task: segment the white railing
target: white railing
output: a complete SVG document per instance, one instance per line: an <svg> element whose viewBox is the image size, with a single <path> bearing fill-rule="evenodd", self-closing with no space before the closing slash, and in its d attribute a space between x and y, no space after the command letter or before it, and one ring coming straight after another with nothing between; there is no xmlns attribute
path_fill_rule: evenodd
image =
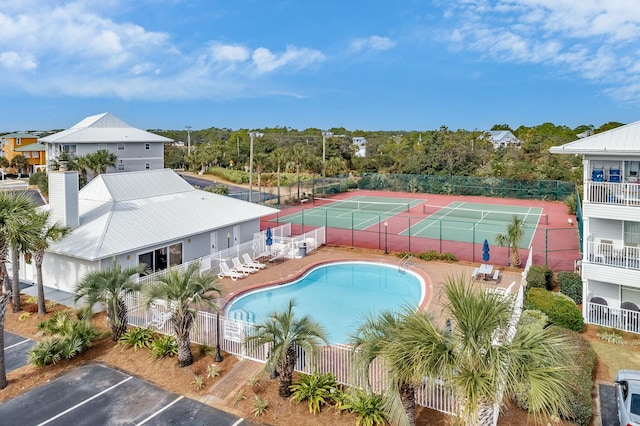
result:
<svg viewBox="0 0 640 426"><path fill-rule="evenodd" d="M636 183L621 183L599 182L593 182L589 181L585 183L585 202L603 204L611 204L629 206L640 206L640 184Z"/></svg>
<svg viewBox="0 0 640 426"><path fill-rule="evenodd" d="M587 303L586 306L587 320L589 323L605 327L617 329L633 333L640 334L640 312L628 310L627 309L615 308L600 304L592 303Z"/></svg>
<svg viewBox="0 0 640 426"><path fill-rule="evenodd" d="M267 345L248 347L243 343L247 335L253 331L254 324L244 321L225 317L212 312L198 311L190 337L191 342L214 347L219 343L221 350L234 355L264 363L268 356L269 349ZM367 386L365 378L354 373L352 353L352 347L345 345L323 346L321 353L315 358L310 354L306 354L301 348L297 348L298 353L296 371L311 374L315 371L323 373L331 372L336 378L338 382L347 386L363 388ZM456 415L459 411L453 392L439 380L426 379L416 391L416 403L423 406L449 414ZM128 307L128 321L131 326L148 327L154 315L153 310L160 310L163 314L170 311L157 303L153 308L142 306L139 292L125 296L125 302ZM387 376L381 363L374 361L369 371L370 383L374 391L380 392L385 389ZM154 328L157 332L168 335L174 335L171 324L168 320Z"/></svg>
<svg viewBox="0 0 640 426"><path fill-rule="evenodd" d="M609 243L605 243L598 241L588 241L586 244L586 259L592 263L596 263L628 269L640 270L640 248L636 246L632 246Z"/></svg>

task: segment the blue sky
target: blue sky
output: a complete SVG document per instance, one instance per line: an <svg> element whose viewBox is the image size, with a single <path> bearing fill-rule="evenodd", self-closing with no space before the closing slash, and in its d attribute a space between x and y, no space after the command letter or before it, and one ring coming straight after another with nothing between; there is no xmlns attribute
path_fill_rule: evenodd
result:
<svg viewBox="0 0 640 426"><path fill-rule="evenodd" d="M485 130L498 123L533 126L547 121L572 127L582 124L600 125L609 121L631 122L640 120L640 9L633 0L353 0L343 1L195 0L77 0L0 0L0 132L36 129L67 128L89 115L109 111L135 127L168 129L222 127L235 129L283 126L299 129L342 127L352 130L430 130L444 125L452 129Z"/></svg>

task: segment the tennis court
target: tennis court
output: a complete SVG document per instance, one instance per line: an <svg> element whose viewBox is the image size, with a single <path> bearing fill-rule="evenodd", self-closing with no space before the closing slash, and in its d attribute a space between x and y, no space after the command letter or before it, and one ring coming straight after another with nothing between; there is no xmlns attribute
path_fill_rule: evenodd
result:
<svg viewBox="0 0 640 426"><path fill-rule="evenodd" d="M513 206L464 202L453 202L446 206L432 206L426 204L422 206L423 212L428 217L402 231L399 235L439 239L472 243L479 243L487 239L490 244L494 245L496 234L505 234L514 214L524 221L523 233L520 243L520 248L528 248L532 241L537 225L548 223L548 218L542 208L536 207Z"/></svg>
<svg viewBox="0 0 640 426"><path fill-rule="evenodd" d="M315 198L311 207L283 217L278 217L278 222L285 222L318 227L323 226L346 229L363 230L399 214L407 214L413 208L423 203L424 200L412 198L394 198L363 196L356 196L340 200Z"/></svg>

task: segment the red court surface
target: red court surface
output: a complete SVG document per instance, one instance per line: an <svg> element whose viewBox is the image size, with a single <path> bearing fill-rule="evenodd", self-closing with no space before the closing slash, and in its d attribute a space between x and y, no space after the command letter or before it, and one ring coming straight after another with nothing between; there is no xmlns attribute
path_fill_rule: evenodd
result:
<svg viewBox="0 0 640 426"><path fill-rule="evenodd" d="M501 205L543 208L542 213L548 215L548 224L539 223L532 241L533 264L546 264L554 271L574 271L575 261L580 259L578 231L575 216L568 214L568 207L563 202L517 199L494 198L488 197L378 191L364 190L357 190L335 195L332 199L339 200L349 199L354 196L367 196L391 198L413 198L423 200L425 205L446 206L455 201ZM460 260L482 263L482 240L469 243L439 239L424 238L399 234L426 217L421 204L411 208L408 212L402 212L386 219L382 214L380 222L364 230L332 228L326 228L326 244L382 250L420 253L434 250L439 253L452 253ZM279 214L264 218L261 222L261 229L278 224L278 218L303 210L313 208L312 202L306 204L282 209ZM498 247L494 241L489 241L492 265L508 266L507 247ZM292 234L298 235L316 228L308 225L292 224ZM523 264L530 251L523 247L520 254ZM386 233L384 223L387 223Z"/></svg>

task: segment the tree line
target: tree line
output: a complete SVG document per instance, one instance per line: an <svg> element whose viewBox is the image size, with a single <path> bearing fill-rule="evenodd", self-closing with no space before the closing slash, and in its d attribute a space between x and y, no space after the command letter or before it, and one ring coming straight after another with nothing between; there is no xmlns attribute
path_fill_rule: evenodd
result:
<svg viewBox="0 0 640 426"><path fill-rule="evenodd" d="M522 143L495 149L484 131L452 130L444 126L436 130L418 131L352 131L342 128L328 129L333 135L325 139L325 163L322 162L323 147L322 130L311 128L300 131L292 128L280 127L260 129L262 136L254 139L254 170L276 173L277 170L295 172L299 170L313 174L337 175L348 170L356 172L492 177L526 180L557 180L577 182L582 181L582 163L579 157L551 155L548 148L577 140L577 134L602 132L623 125L617 122L608 122L597 128L591 125L581 125L574 128L547 123L530 127L522 126L514 129L506 124L496 124L489 130L507 130L513 133ZM190 132L191 148L188 155L187 131L154 129L150 131L180 142L185 142L185 146L166 145L165 150L165 166L173 168L189 168L203 171L212 166L248 171L250 155L250 129L237 130L210 128ZM358 135L367 139L365 158L356 156L357 148L351 140Z"/></svg>

